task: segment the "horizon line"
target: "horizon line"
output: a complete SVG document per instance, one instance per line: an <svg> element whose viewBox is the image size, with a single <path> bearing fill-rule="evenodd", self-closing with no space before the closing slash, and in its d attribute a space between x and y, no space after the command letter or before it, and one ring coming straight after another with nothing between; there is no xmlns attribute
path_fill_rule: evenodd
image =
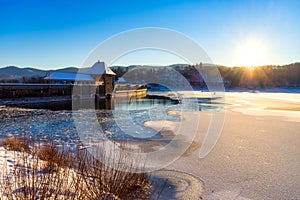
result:
<svg viewBox="0 0 300 200"><path fill-rule="evenodd" d="M300 63L300 61L297 61L286 64L272 64L254 65L250 66L242 65L228 65L209 63L202 63L202 64L210 65L214 65L220 67L226 67L230 68L239 67L253 67L253 68L257 67L274 66L283 66ZM45 71L62 69L69 68L88 68L90 67L85 67L73 66L73 65L58 67L43 69L38 67L32 66L25 66L11 65L7 65L5 66L1 66L0 69L6 68L9 67L15 67L23 69L30 68ZM176 63L164 65L165 64L139 64L123 65L119 64L110 66L108 67L121 67L140 66L159 67L166 67L174 65L195 65L200 64L201 62L196 64L180 63Z"/></svg>

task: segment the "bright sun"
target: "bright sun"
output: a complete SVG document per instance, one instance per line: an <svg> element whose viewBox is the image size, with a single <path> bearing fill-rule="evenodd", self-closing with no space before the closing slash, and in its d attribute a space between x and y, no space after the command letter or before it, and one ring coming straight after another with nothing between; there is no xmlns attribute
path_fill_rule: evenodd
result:
<svg viewBox="0 0 300 200"><path fill-rule="evenodd" d="M235 56L236 58L235 65L242 66L247 66L249 67L253 66L257 66L265 64L267 58L266 57L266 46L261 42L257 40L252 40L254 39L250 40L249 40L239 45L236 50Z"/></svg>

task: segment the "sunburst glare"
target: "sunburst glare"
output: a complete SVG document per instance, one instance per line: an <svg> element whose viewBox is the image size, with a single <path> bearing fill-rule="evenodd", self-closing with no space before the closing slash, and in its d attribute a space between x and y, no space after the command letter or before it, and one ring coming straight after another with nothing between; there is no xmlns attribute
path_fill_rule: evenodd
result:
<svg viewBox="0 0 300 200"><path fill-rule="evenodd" d="M235 61L236 65L243 66L251 67L252 66L257 66L265 64L267 62L267 48L265 44L263 42L256 39L251 39L241 43L240 43L236 49L235 56Z"/></svg>

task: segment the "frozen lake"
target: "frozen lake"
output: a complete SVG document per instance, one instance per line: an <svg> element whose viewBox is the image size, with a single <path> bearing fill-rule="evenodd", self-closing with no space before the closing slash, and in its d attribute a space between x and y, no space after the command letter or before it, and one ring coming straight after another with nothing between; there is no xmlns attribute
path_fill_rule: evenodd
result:
<svg viewBox="0 0 300 200"><path fill-rule="evenodd" d="M245 114L260 115L276 115L290 112L290 108L293 103L300 103L299 93L285 93L281 91L276 93L268 92L225 92L225 100L223 94L219 94L204 92L168 92L160 93L161 97L153 96L148 98L136 99L127 99L111 100L111 102L96 102L94 111L98 120L98 124L107 138L117 140L144 141L149 134L150 139L163 137L155 130L149 127L144 126L144 122L159 121L170 121L177 122L181 121L180 112L215 112L224 111L226 106L235 105L235 110ZM56 102L55 105L47 104L36 104L34 109L24 108L20 108L0 107L0 112L1 120L0 124L1 130L0 137L23 135L25 133L29 136L42 140L53 140L58 144L66 144L76 147L79 141L76 128L74 124L73 114L85 115L85 110L71 110L72 106L71 102L61 102L61 104ZM247 109L238 107L243 104L253 105ZM287 113L299 118L299 112ZM269 101L273 101L273 106L268 107ZM176 111L180 113L175 115L170 111ZM96 135L92 140L99 140ZM280 113L276 108L281 108ZM106 104L110 105L107 110ZM287 102L283 105L282 101ZM171 98L163 98L167 96ZM276 104L277 100L280 104ZM86 123L83 119L82 123ZM129 136L126 132L130 132Z"/></svg>
<svg viewBox="0 0 300 200"><path fill-rule="evenodd" d="M206 111L213 112L218 110L219 106L216 104L217 98L201 94L197 96L184 94L176 94L167 92L162 96L149 96L148 98L134 99L115 99L107 101L95 101L95 112L100 126L104 133L109 139L118 140L142 141L150 135L152 139L162 137L154 129L144 126L144 122L165 120L177 122L181 120L179 115L170 114L170 111L177 111L181 112L188 111ZM74 122L73 115L85 115L86 110L72 110L72 102L68 101L38 104L37 103L21 105L20 107L0 107L0 112L1 120L0 124L1 130L0 135L2 138L8 136L17 136L25 134L40 140L53 140L58 144L67 144L76 147L79 141L76 128ZM98 138L91 138L94 140L100 139ZM124 132L131 132L129 135Z"/></svg>

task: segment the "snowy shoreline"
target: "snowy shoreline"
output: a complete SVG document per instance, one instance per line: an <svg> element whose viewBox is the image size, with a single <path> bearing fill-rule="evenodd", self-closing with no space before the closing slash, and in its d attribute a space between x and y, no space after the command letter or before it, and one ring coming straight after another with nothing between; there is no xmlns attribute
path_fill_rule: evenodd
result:
<svg viewBox="0 0 300 200"><path fill-rule="evenodd" d="M262 89L264 88L257 89L253 89L237 88L228 88L224 91L229 92L240 92L257 93L300 93L300 88L268 88Z"/></svg>
<svg viewBox="0 0 300 200"><path fill-rule="evenodd" d="M54 97L30 97L26 98L6 99L0 99L0 106L15 106L25 104L43 103L47 103L67 101L72 101L72 98L69 96L58 96ZM225 92L235 92L256 93L300 93L300 88L268 88L262 89L264 88L256 89L235 88L227 88L226 87ZM199 89L192 90L196 92L202 92L204 93L211 92L206 89L202 89L198 88ZM159 92L150 92L149 95L159 95L164 96ZM165 92L163 93L168 92L168 91L164 91ZM172 92L173 91L169 91L170 92Z"/></svg>

